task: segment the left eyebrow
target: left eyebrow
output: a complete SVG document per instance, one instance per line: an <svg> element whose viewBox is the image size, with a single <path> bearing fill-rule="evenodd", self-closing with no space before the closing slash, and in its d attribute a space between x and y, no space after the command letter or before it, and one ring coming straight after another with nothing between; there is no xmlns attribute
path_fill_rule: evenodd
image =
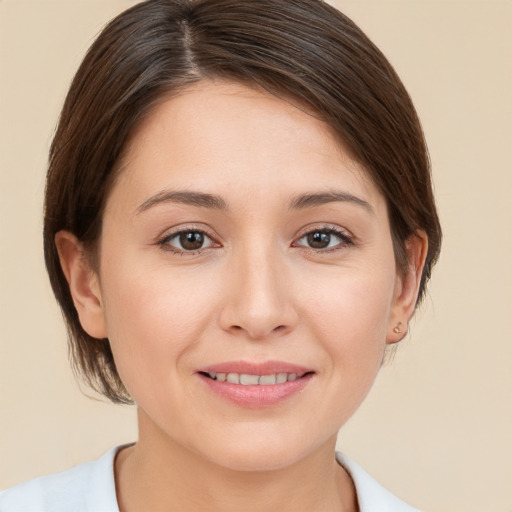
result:
<svg viewBox="0 0 512 512"><path fill-rule="evenodd" d="M164 203L179 203L194 206L213 209L223 210L227 210L227 206L224 200L219 196L200 192L188 191L174 191L168 190L157 193L145 201L136 209L136 214L141 213L157 205Z"/></svg>
<svg viewBox="0 0 512 512"><path fill-rule="evenodd" d="M309 208L326 204L333 202L348 202L362 207L374 216L374 211L371 205L367 201L347 192L341 191L329 191L327 192L323 192L310 194L306 194L295 197L290 204L290 209L302 209Z"/></svg>

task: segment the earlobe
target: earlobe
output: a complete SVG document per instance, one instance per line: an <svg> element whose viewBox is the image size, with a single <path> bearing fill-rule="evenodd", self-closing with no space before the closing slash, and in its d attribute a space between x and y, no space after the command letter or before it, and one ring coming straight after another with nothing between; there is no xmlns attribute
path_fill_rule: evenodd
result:
<svg viewBox="0 0 512 512"><path fill-rule="evenodd" d="M55 237L55 241L62 269L68 283L69 289L83 329L91 336L95 338L107 338L107 331L98 276L91 267L85 255L81 242L71 233L67 231L59 231Z"/></svg>
<svg viewBox="0 0 512 512"><path fill-rule="evenodd" d="M392 344L402 340L407 333L409 321L414 312L417 300L428 249L428 239L424 231L420 231L413 235L405 242L408 264L406 272L397 276L393 301L388 328L387 343Z"/></svg>

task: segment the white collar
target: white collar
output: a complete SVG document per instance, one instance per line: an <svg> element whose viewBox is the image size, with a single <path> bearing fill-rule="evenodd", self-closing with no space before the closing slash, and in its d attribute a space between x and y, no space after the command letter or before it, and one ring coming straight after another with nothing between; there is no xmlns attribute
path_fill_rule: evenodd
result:
<svg viewBox="0 0 512 512"><path fill-rule="evenodd" d="M359 506L359 512L420 512L399 499L383 487L362 469L359 465L343 454L336 452L336 459L340 465L344 467L350 475L354 483L356 489Z"/></svg>
<svg viewBox="0 0 512 512"><path fill-rule="evenodd" d="M396 497L374 479L362 468L348 457L336 451L336 459L349 473L355 485L359 507L359 512L419 512L418 509L412 507ZM91 473L90 488L102 489L102 493L96 493L90 498L94 501L88 502L87 510L96 511L100 503L104 506L108 503L108 511L119 512L115 493L114 460L117 452L126 445L112 449L97 462L98 466L97 471Z"/></svg>

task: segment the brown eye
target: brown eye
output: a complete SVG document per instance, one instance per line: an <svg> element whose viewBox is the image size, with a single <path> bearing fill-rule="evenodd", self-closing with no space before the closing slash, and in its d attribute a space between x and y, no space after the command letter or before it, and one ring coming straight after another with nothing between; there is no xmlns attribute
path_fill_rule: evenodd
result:
<svg viewBox="0 0 512 512"><path fill-rule="evenodd" d="M178 252L189 252L196 251L207 248L213 245L211 238L205 232L194 230L190 230L186 231L182 231L173 234L163 240L161 244L169 246Z"/></svg>
<svg viewBox="0 0 512 512"><path fill-rule="evenodd" d="M331 234L325 232L318 231L312 232L307 234L306 236L308 244L311 248L319 249L323 249L329 247L331 240Z"/></svg>
<svg viewBox="0 0 512 512"><path fill-rule="evenodd" d="M333 228L327 228L323 229L319 229L311 231L303 235L295 244L299 246L306 247L317 250L333 249L345 247L353 243L351 237L343 232Z"/></svg>
<svg viewBox="0 0 512 512"><path fill-rule="evenodd" d="M179 240L181 245L183 249L188 250L198 250L203 246L204 242L204 234L199 232L182 232L179 236Z"/></svg>

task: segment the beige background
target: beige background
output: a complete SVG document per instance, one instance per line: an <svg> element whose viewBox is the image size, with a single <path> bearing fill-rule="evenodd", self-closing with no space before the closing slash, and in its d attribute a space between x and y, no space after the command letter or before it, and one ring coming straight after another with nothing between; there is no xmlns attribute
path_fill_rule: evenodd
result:
<svg viewBox="0 0 512 512"><path fill-rule="evenodd" d="M340 0L335 3L362 27L394 63L417 105L431 149L437 195L445 236L443 252L427 301L392 364L384 368L370 396L353 419L341 431L339 446L385 485L410 502L430 512L512 512L512 257L511 145L512 139L512 2L502 1ZM109 447L136 438L134 410L84 398L67 365L64 330L46 278L41 249L41 208L47 150L63 96L82 55L104 22L132 3L126 0L0 0L0 475L0 488L98 456Z"/></svg>

